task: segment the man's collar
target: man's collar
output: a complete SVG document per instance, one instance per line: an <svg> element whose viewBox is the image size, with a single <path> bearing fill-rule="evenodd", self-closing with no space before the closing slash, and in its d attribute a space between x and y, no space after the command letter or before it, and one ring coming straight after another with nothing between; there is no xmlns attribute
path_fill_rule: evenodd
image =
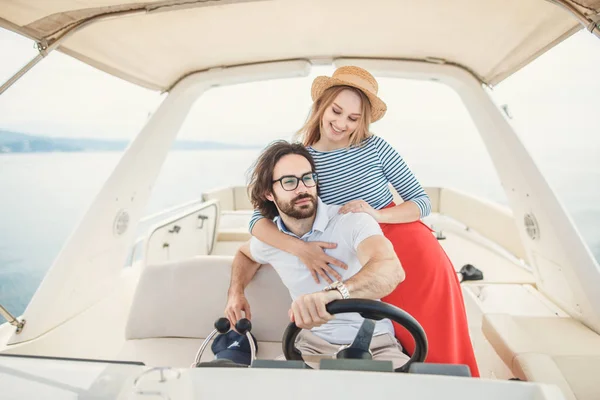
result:
<svg viewBox="0 0 600 400"><path fill-rule="evenodd" d="M304 237L311 234L315 231L324 232L329 222L328 210L327 209L328 206L317 196L317 207L316 216L312 228L308 233L303 236ZM275 220L280 231L293 236L297 236L293 232L289 231L285 225L281 217L277 216Z"/></svg>
<svg viewBox="0 0 600 400"><path fill-rule="evenodd" d="M319 197L317 197L317 210L316 217L313 223L313 230L320 231L322 234L325 230L329 222L328 210L328 206L324 203L323 203Z"/></svg>

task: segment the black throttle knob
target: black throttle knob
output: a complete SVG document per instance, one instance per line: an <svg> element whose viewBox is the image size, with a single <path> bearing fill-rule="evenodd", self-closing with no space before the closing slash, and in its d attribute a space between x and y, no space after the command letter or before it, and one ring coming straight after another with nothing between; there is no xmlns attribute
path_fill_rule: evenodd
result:
<svg viewBox="0 0 600 400"><path fill-rule="evenodd" d="M227 333L230 329L231 325L229 320L226 318L222 317L215 321L214 326L217 331L222 334Z"/></svg>
<svg viewBox="0 0 600 400"><path fill-rule="evenodd" d="M236 331L243 335L247 332L251 332L252 326L251 321L246 318L242 318L236 323L235 327Z"/></svg>

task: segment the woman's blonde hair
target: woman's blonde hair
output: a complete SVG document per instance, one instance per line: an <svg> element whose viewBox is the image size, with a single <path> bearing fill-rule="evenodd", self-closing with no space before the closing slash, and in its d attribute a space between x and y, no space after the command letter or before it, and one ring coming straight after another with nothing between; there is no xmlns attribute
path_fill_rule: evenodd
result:
<svg viewBox="0 0 600 400"><path fill-rule="evenodd" d="M334 86L325 90L321 96L313 103L310 114L302 128L295 134L295 138L299 139L304 146L310 146L320 140L322 119L326 109L333 103L338 94L345 90L350 90L358 94L361 99L361 116L358 121L358 125L355 131L350 134L349 146L356 146L371 135L369 130L371 111L371 104L367 97L361 90L348 86Z"/></svg>

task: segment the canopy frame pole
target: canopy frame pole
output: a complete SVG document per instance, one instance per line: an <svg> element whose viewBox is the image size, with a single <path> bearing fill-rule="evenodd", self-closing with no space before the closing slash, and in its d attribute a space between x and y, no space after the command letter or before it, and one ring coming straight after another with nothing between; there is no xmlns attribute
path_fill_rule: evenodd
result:
<svg viewBox="0 0 600 400"><path fill-rule="evenodd" d="M19 320L12 315L8 310L1 305L0 306L0 315L4 317L6 319L9 324L16 327L16 333L19 334L22 330L26 322L25 320Z"/></svg>
<svg viewBox="0 0 600 400"><path fill-rule="evenodd" d="M0 95L1 95L22 77L31 69L49 54L53 50L57 47L48 46L46 40L42 40L35 43L39 54L37 55L22 68L5 82L0 88Z"/></svg>
<svg viewBox="0 0 600 400"><path fill-rule="evenodd" d="M140 9L130 10L114 13L108 13L96 15L77 24L66 28L64 33L50 42L45 38L35 43L39 54L5 82L0 88L0 95L1 95L43 59L47 57L50 53L58 48L62 43L62 42L81 29L98 21L125 15L129 15L147 12L146 8Z"/></svg>
<svg viewBox="0 0 600 400"><path fill-rule="evenodd" d="M178 8L179 7L188 7L192 5L201 6L207 6L206 0L193 0L191 1L185 1L180 4L168 4L170 3L151 5L145 5L141 7L118 11L109 12L95 15L72 25L61 29L65 31L62 35L49 42L47 38L42 39L35 44L40 53L20 70L0 86L0 95L1 95L51 52L57 48L63 41L74 33L91 24L103 20L138 14L143 14ZM257 1L263 0L229 0L225 3L231 3Z"/></svg>

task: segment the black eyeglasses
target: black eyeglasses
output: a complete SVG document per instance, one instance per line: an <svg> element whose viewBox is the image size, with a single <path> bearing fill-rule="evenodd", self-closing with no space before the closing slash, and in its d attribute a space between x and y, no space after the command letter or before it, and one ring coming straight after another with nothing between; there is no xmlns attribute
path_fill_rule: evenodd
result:
<svg viewBox="0 0 600 400"><path fill-rule="evenodd" d="M289 191L295 190L297 188L300 181L301 180L306 187L312 187L316 186L318 177L317 173L312 172L304 174L300 177L298 177L291 175L284 176L279 179L271 181L272 183L279 182L284 190Z"/></svg>

